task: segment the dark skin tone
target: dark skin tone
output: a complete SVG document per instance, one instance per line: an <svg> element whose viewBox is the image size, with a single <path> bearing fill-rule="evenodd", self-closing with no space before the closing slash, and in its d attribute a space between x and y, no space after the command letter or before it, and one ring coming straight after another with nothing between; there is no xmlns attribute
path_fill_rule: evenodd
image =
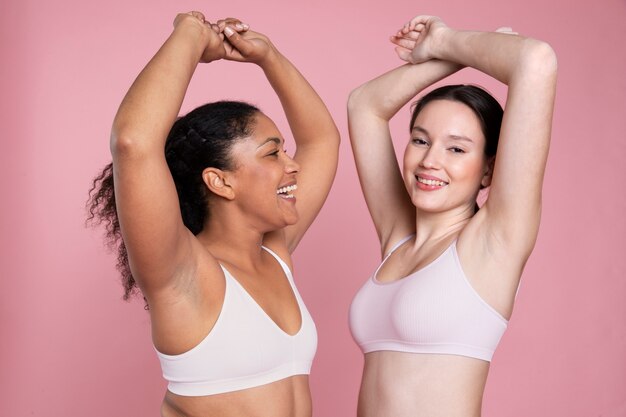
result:
<svg viewBox="0 0 626 417"><path fill-rule="evenodd" d="M291 335L299 329L302 320L293 292L280 266L260 245L268 246L292 267L290 255L319 211L329 191L336 169L339 138L334 122L320 98L297 70L266 37L236 19L224 19L210 25L200 12L179 14L174 21L174 31L136 79L123 101L114 122L111 140L119 218L132 272L150 306L153 341L158 350L167 354L179 354L197 345L210 331L220 313L224 297L225 279L220 264L224 265L279 327ZM252 135L237 142L231 151L236 168L229 172L207 167L201 176L211 196L211 214L202 232L196 237L184 227L178 207L177 194L163 155L165 139L178 113L190 80L199 63L211 63L221 59L253 63L262 69L283 105L297 148L292 159L283 150L283 137L271 120L263 114L257 114ZM307 375L298 375L256 388L202 397L182 397L167 391L162 409L164 416L311 416L311 404ZM276 192L282 187L297 184L296 199L285 198Z"/></svg>

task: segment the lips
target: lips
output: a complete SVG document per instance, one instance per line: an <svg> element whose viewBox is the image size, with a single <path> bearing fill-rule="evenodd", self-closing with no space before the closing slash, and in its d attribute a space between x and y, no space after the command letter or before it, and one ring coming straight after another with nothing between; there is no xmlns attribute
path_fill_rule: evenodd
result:
<svg viewBox="0 0 626 417"><path fill-rule="evenodd" d="M447 185L447 183L442 181L427 179L416 177L418 182L422 183L423 184L437 186L442 186Z"/></svg>
<svg viewBox="0 0 626 417"><path fill-rule="evenodd" d="M447 182L442 180L436 177L424 174L415 175L416 181L417 179L417 184L420 189L431 190L439 189L449 184Z"/></svg>

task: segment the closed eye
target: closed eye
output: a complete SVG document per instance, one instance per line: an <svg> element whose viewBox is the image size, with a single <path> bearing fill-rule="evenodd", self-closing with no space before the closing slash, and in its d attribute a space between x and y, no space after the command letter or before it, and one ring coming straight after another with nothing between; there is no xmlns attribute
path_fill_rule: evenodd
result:
<svg viewBox="0 0 626 417"><path fill-rule="evenodd" d="M411 141L413 144L418 145L423 145L428 146L429 144L427 141L421 138L412 138Z"/></svg>

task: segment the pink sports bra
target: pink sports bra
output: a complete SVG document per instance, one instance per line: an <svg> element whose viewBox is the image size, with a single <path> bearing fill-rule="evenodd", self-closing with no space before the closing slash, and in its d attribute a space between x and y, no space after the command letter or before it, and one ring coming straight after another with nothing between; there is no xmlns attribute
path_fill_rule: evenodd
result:
<svg viewBox="0 0 626 417"><path fill-rule="evenodd" d="M226 284L224 300L221 312L212 330L200 343L190 350L179 355L167 355L157 351L157 355L160 361L164 378L169 382L168 387L169 391L182 396L203 396L245 389L267 384L295 375L309 374L317 346L317 334L315 325L295 286L292 274L288 267L274 252L264 247L279 263L288 279L299 306L301 318L301 327L295 335L288 335L274 322L230 273L222 266Z"/></svg>
<svg viewBox="0 0 626 417"><path fill-rule="evenodd" d="M357 293L351 305L349 320L353 337L364 353L383 350L415 353L460 355L490 361L497 346L507 326L507 321L481 298L468 281L460 265L455 242L433 262L404 278L386 283L377 281L376 276L381 266L396 249L413 236L409 236L395 245L372 276Z"/></svg>

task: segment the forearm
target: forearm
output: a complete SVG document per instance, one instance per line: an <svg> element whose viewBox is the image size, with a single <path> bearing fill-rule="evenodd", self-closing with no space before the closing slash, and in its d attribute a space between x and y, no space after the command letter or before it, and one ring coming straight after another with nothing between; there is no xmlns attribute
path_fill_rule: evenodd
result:
<svg viewBox="0 0 626 417"><path fill-rule="evenodd" d="M114 154L121 149L157 149L162 150L168 133L179 112L187 88L204 49L206 36L201 26L193 25L178 26L159 50L137 77L122 102L114 120L111 141L112 150Z"/></svg>
<svg viewBox="0 0 626 417"><path fill-rule="evenodd" d="M462 66L450 62L437 60L432 60L419 64L407 64L392 70L360 86L351 93L348 103L349 114L356 112L369 112L384 120L390 120L401 108L415 97L422 90L459 70Z"/></svg>
<svg viewBox="0 0 626 417"><path fill-rule="evenodd" d="M542 41L515 35L493 32L483 32L457 31L447 28L444 33L440 36L437 45L433 50L433 54L436 58L446 60L477 69L491 76L508 85L529 76L545 78L556 71L556 57L550 46Z"/></svg>
<svg viewBox="0 0 626 417"><path fill-rule="evenodd" d="M310 144L319 145L321 139L336 147L339 142L339 135L335 124L325 104L313 88L293 64L273 46L271 53L260 65L281 103L298 147L306 146Z"/></svg>

